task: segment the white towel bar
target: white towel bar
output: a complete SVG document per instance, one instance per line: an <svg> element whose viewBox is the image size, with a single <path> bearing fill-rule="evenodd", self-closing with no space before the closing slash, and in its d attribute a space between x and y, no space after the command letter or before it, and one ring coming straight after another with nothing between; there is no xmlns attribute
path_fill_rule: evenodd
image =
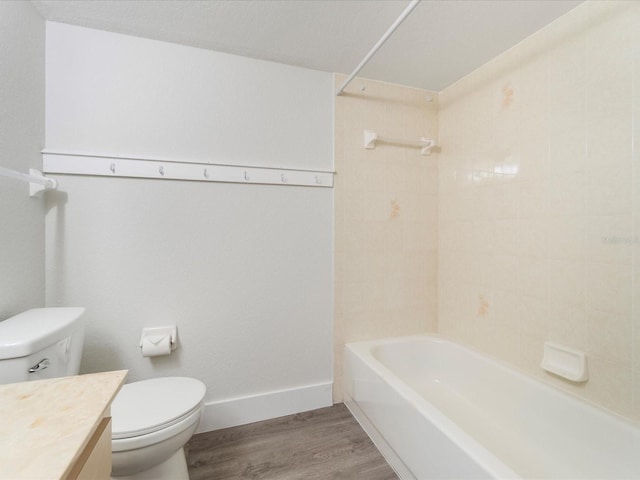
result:
<svg viewBox="0 0 640 480"><path fill-rule="evenodd" d="M411 146L421 148L420 155L430 155L432 150L436 145L435 140L422 137L418 140L395 139L395 138L379 136L376 132L369 130L364 130L364 138L363 145L365 149L374 149L376 145L376 142L380 142L390 144Z"/></svg>

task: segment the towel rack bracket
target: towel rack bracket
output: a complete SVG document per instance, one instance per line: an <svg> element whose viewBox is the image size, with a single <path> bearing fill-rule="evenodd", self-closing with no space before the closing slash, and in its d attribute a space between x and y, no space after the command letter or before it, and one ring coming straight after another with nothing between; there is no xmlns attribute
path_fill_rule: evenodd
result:
<svg viewBox="0 0 640 480"><path fill-rule="evenodd" d="M31 197L40 196L44 191L56 189L58 185L56 180L48 177L44 176L42 172L36 169L30 169L28 174L24 173L0 166L0 176L2 176L29 183L30 185L29 193Z"/></svg>
<svg viewBox="0 0 640 480"><path fill-rule="evenodd" d="M57 189L58 185L57 180L44 176L42 172L36 169L30 169L29 172L30 177L39 178L43 180L43 182L38 182L30 181L29 186L29 191L30 197L37 197L42 195L45 191Z"/></svg>

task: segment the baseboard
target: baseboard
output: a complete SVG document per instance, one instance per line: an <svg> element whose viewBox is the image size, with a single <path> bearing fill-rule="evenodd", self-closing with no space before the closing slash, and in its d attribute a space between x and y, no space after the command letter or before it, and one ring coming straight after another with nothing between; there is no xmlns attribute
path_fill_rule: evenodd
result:
<svg viewBox="0 0 640 480"><path fill-rule="evenodd" d="M306 386L214 402L206 403L197 433L201 433L255 422L330 406L332 405L332 382Z"/></svg>

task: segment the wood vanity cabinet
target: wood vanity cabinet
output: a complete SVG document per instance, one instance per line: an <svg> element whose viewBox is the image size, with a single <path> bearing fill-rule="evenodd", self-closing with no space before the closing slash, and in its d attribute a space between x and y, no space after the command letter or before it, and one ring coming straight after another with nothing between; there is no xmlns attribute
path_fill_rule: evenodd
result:
<svg viewBox="0 0 640 480"><path fill-rule="evenodd" d="M104 417L101 421L66 478L68 480L107 480L111 479L112 459L111 432L111 417Z"/></svg>

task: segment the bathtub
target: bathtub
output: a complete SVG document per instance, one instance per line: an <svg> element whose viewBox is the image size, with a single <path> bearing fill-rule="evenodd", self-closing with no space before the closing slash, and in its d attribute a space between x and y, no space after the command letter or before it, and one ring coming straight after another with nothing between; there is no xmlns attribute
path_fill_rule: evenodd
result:
<svg viewBox="0 0 640 480"><path fill-rule="evenodd" d="M427 335L346 344L344 360L344 387L345 403L402 479L493 478L621 479L640 478L640 429L619 418L471 350L438 336Z"/></svg>

